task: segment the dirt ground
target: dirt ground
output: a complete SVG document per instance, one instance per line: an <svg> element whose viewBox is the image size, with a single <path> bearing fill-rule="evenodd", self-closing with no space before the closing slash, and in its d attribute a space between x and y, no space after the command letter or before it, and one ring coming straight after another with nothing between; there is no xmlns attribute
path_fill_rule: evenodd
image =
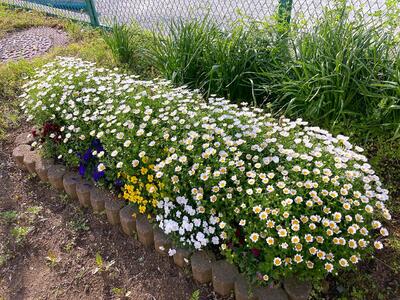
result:
<svg viewBox="0 0 400 300"><path fill-rule="evenodd" d="M9 135L6 141L0 143L0 299L135 299L145 300L150 299L164 300L197 299L217 299L209 286L198 285L191 279L189 271L180 269L175 266L171 258L159 255L152 249L146 249L135 239L126 237L118 228L113 228L107 223L105 215L94 215L91 210L81 209L77 203L30 176L25 172L18 169L11 156L15 136L28 127L23 127Z"/></svg>

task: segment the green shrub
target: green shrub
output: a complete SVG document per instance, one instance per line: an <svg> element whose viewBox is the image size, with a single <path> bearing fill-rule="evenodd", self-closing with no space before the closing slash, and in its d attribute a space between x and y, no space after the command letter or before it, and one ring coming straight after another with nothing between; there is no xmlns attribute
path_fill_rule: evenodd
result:
<svg viewBox="0 0 400 300"><path fill-rule="evenodd" d="M349 133L355 132L364 138L369 134L384 134L388 136L399 136L400 112L400 83L399 79L400 69L399 63L400 59L399 49L394 46L395 37L392 32L382 25L378 25L372 21L368 22L359 15L351 16L349 7L341 5L334 9L325 11L324 15L310 31L295 34L292 39L292 58L281 71L274 74L275 78L272 82L268 79L264 85L265 89L273 92L274 97L270 99L274 110L284 113L289 116L300 116L326 128L338 128Z"/></svg>

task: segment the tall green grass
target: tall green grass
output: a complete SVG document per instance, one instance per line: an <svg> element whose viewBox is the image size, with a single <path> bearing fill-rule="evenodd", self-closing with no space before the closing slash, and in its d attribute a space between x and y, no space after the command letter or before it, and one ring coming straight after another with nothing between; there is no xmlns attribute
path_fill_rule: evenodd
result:
<svg viewBox="0 0 400 300"><path fill-rule="evenodd" d="M117 60L136 73L141 73L151 65L164 77L171 80L177 85L185 85L202 91L206 97L212 94L225 97L236 102L249 102L261 106L267 104L276 114L284 114L290 117L301 117L325 128L368 139L378 135L394 138L400 137L400 70L399 37L394 29L400 27L398 13L388 13L385 20L381 19L378 25L347 4L345 0L337 0L335 8L326 10L321 18L306 31L299 30L300 24L275 21L271 23L257 21L245 18L230 25L229 29L223 29L208 17L198 20L173 20L164 31L143 34L141 28L116 25L105 37Z"/></svg>
<svg viewBox="0 0 400 300"><path fill-rule="evenodd" d="M293 117L300 116L326 128L335 128L344 130L348 133L358 132L364 136L380 134L388 134L394 137L398 137L400 133L400 112L399 49L394 46L394 35L384 27L371 22L367 22L358 15L350 16L350 8L342 4L335 9L325 11L324 15L312 30L295 36L292 40L292 58L287 61L282 70L273 74L274 81L267 80L263 85L266 90L273 92L274 98L270 100L274 110ZM271 78L270 71L265 71L258 74L262 77Z"/></svg>
<svg viewBox="0 0 400 300"><path fill-rule="evenodd" d="M167 78L180 85L184 84L194 88L200 88L206 96L212 94L227 97L234 101L260 101L263 91L258 89L259 81L257 74L262 65L264 69L275 68L285 51L278 51L278 34L274 28L265 26L261 23L253 22L245 23L240 21L233 24L229 30L222 29L208 18L198 20L184 21L180 20L172 22L167 29L168 34L154 34L154 41L150 50L150 56L157 69Z"/></svg>
<svg viewBox="0 0 400 300"><path fill-rule="evenodd" d="M119 24L115 22L110 31L104 31L102 35L104 40L111 50L117 63L134 73L146 75L150 72L151 66L146 55L147 50L150 46L151 39L151 35L137 24L133 22L131 25Z"/></svg>

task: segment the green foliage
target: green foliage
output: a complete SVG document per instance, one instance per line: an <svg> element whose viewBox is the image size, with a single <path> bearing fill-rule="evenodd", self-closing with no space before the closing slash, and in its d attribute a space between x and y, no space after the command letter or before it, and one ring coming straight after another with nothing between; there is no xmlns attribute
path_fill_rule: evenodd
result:
<svg viewBox="0 0 400 300"><path fill-rule="evenodd" d="M200 290L195 290L192 294L190 298L190 300L199 300L200 298Z"/></svg>
<svg viewBox="0 0 400 300"><path fill-rule="evenodd" d="M21 226L17 225L11 229L11 234L14 238L16 243L18 244L23 242L24 241L26 237L32 229L31 227L25 226Z"/></svg>
<svg viewBox="0 0 400 300"><path fill-rule="evenodd" d="M98 252L97 251L95 259L96 265L97 266L92 272L92 274L95 274L99 272L105 272L109 271L111 267L115 264L115 262L114 260L109 262L104 261L100 253Z"/></svg>
<svg viewBox="0 0 400 300"><path fill-rule="evenodd" d="M74 216L74 217L68 224L72 231L73 230L75 232L88 231L90 228L87 220L82 212L77 212Z"/></svg>
<svg viewBox="0 0 400 300"><path fill-rule="evenodd" d="M218 32L216 25L210 23L206 18L201 21L191 21L187 23L181 20L171 22L168 28L169 35L159 34L154 33L154 41L150 53L156 67L161 73L165 77L171 80L177 84L187 84L190 86L198 86L203 75L203 67L205 63L203 57L206 50L206 45L212 43L217 38Z"/></svg>
<svg viewBox="0 0 400 300"><path fill-rule="evenodd" d="M101 255L98 251L96 254L96 263L97 267L101 269L103 266L103 260Z"/></svg>
<svg viewBox="0 0 400 300"><path fill-rule="evenodd" d="M0 3L0 38L8 32L16 30L21 30L26 29L33 26L48 26L52 27L60 25L60 20L56 18L49 17L42 13L33 11L29 11L21 8L11 8L8 6Z"/></svg>
<svg viewBox="0 0 400 300"><path fill-rule="evenodd" d="M276 69L276 66L282 58L284 52L278 31L264 24L248 20L246 22L242 20L233 24L230 30L223 30L206 16L204 19L186 21L180 20L171 22L167 29L168 34L154 34L154 40L150 52L150 56L155 66L163 76L171 80L178 85L187 85L192 88L199 88L208 96L212 94L227 97L235 101L250 101L261 98L256 88L259 79L255 72L261 68L267 70Z"/></svg>
<svg viewBox="0 0 400 300"><path fill-rule="evenodd" d="M46 256L46 260L48 264L50 267L54 267L61 261L61 257L59 257L55 251L51 250L48 251L48 256Z"/></svg>
<svg viewBox="0 0 400 300"><path fill-rule="evenodd" d="M105 42L111 50L116 61L123 66L134 73L139 74L149 72L150 64L145 56L146 50L149 47L150 37L149 33L142 29L138 24L134 23L129 26L125 25L120 25L115 23L110 31L104 31L102 35Z"/></svg>
<svg viewBox="0 0 400 300"><path fill-rule="evenodd" d="M349 7L340 5L334 9L325 11L324 15L311 30L303 33L296 32L292 38L292 57L280 71L274 74L274 81L269 81L271 75L264 71L261 76L268 75L264 87L268 90L273 92L271 103L274 110L290 116L300 116L326 128L337 128L349 134L355 133L366 138L370 134L374 135L383 134L387 136L398 137L400 133L400 53L394 46L395 37L393 32L382 26L372 22L368 22L360 15L351 16Z"/></svg>
<svg viewBox="0 0 400 300"><path fill-rule="evenodd" d="M13 222L18 218L18 214L17 211L11 210L10 211L6 211L0 212L0 221L5 223L8 224Z"/></svg>

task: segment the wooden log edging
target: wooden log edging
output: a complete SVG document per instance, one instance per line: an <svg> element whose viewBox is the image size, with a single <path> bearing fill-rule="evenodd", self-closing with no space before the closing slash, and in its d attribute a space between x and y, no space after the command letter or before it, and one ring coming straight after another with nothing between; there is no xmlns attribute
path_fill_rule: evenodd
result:
<svg viewBox="0 0 400 300"><path fill-rule="evenodd" d="M39 177L44 182L50 183L52 187L60 191L65 191L73 200L78 200L82 207L91 207L95 213L106 212L107 219L112 226L120 226L123 232L129 237L136 236L145 247L154 247L155 251L166 256L172 248L172 241L158 228L154 228L146 216L139 213L136 208L128 205L123 201L117 200L110 192L96 187L91 183L81 178L78 174L71 172L63 165L55 164L53 160L42 158L38 152L32 150L30 145L33 141L30 133L22 133L15 140L16 147L13 151L12 155L17 164L21 169ZM283 282L282 287L272 287L252 288L245 279L243 275L239 273L236 267L224 260L216 260L214 254L209 251L197 251L193 254L189 249L175 248L173 254L173 261L179 268L190 268L195 281L202 284L212 283L214 291L221 296L227 296L234 293L236 300L308 300L311 290L311 284L302 282L294 278L287 279Z"/></svg>

